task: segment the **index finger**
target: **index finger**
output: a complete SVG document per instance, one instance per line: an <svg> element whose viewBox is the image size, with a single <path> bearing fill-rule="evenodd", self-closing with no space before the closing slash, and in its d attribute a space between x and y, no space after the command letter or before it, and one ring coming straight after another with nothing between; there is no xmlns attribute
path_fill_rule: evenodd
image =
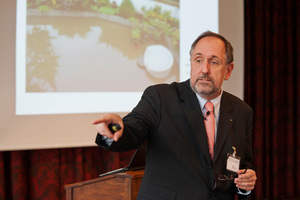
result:
<svg viewBox="0 0 300 200"><path fill-rule="evenodd" d="M105 115L102 116L102 117L92 122L92 124L96 125L97 124L104 123L109 124L113 121Z"/></svg>
<svg viewBox="0 0 300 200"><path fill-rule="evenodd" d="M92 122L95 126L95 124L104 123L108 124L113 123L120 123L118 124L122 125L121 122L122 124L122 120L120 116L116 114L105 114L103 115L98 119Z"/></svg>
<svg viewBox="0 0 300 200"><path fill-rule="evenodd" d="M247 172L248 168L244 169L242 169L238 170L237 174L239 175L244 174Z"/></svg>
<svg viewBox="0 0 300 200"><path fill-rule="evenodd" d="M94 125L104 122L104 120L100 119L96 120L91 123Z"/></svg>
<svg viewBox="0 0 300 200"><path fill-rule="evenodd" d="M244 169L238 171L238 178L244 179L253 177L255 174L255 172L253 170L249 169L248 170L246 169L242 170Z"/></svg>

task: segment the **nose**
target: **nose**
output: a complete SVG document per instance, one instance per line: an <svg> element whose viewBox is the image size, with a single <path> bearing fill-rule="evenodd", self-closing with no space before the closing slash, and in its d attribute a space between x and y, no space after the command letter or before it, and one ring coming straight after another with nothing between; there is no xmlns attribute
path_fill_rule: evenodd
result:
<svg viewBox="0 0 300 200"><path fill-rule="evenodd" d="M202 73L208 73L210 68L209 63L206 59L203 63L202 68Z"/></svg>

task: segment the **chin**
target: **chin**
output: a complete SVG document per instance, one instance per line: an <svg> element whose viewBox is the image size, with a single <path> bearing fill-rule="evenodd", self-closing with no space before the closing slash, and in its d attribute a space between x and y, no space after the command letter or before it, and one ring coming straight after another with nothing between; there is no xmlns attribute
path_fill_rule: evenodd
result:
<svg viewBox="0 0 300 200"><path fill-rule="evenodd" d="M213 86L212 86L208 84L207 84L199 83L201 84L197 84L196 87L195 87L198 93L203 94L209 95L213 93Z"/></svg>

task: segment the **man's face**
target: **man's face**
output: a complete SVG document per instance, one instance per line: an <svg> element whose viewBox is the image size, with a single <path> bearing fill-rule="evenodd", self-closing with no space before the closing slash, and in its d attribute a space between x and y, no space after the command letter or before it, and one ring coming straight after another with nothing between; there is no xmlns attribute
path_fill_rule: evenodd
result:
<svg viewBox="0 0 300 200"><path fill-rule="evenodd" d="M224 42L220 39L215 37L208 36L201 39L196 45L192 53L191 58L191 77L190 79L191 85L194 91L204 98L209 100L217 97L221 92L221 88L224 80L228 80L230 76L233 69L233 63L226 65L225 54L225 46Z"/></svg>

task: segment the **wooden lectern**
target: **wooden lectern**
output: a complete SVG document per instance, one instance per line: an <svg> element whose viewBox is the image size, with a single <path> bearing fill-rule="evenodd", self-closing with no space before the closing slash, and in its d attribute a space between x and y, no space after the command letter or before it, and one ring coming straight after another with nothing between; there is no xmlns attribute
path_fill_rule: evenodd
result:
<svg viewBox="0 0 300 200"><path fill-rule="evenodd" d="M135 200L137 197L137 195L140 185L144 172L144 170L139 170L137 171L128 171L124 173L119 173L98 178L73 184L65 185L66 195L66 200L88 199L91 200L95 199L100 200L98 199L105 200Z"/></svg>

